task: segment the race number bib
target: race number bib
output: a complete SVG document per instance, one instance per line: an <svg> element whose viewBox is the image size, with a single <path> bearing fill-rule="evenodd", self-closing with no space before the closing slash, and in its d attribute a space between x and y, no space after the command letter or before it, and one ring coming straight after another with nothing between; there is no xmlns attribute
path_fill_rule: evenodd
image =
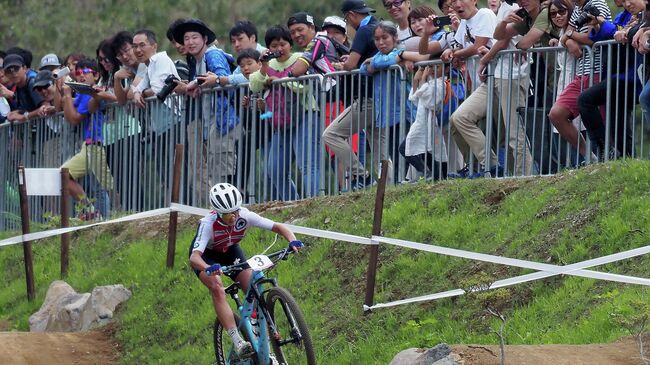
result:
<svg viewBox="0 0 650 365"><path fill-rule="evenodd" d="M261 271L269 268L273 266L273 262L265 255L256 255L247 260L247 262L252 269L257 271Z"/></svg>

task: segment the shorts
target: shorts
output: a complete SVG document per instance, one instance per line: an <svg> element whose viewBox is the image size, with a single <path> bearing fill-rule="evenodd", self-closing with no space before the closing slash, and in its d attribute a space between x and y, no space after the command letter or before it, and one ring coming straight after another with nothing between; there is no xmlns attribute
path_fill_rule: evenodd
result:
<svg viewBox="0 0 650 365"><path fill-rule="evenodd" d="M590 85L590 76L588 75L576 76L574 80L566 86L556 100L555 105L559 105L569 110L570 114L569 119L573 119L580 116L578 105L578 98L580 94L591 86L600 82L600 74L593 74L593 83Z"/></svg>
<svg viewBox="0 0 650 365"><path fill-rule="evenodd" d="M219 264L222 266L228 266L236 263L245 263L247 260L244 253L239 244L236 244L229 247L227 251L223 253L213 250L206 249L203 253L201 257L208 265ZM236 271L231 273L225 274L234 281L241 271ZM201 270L194 269L195 274L199 277ZM250 268L249 264L244 264L242 268L246 269ZM188 258L192 253L192 244L190 244L189 254Z"/></svg>
<svg viewBox="0 0 650 365"><path fill-rule="evenodd" d="M113 191L113 178L107 163L106 153L103 146L95 144L82 144L80 151L64 163L61 167L69 169L70 176L76 180L86 175L89 169L90 169L104 190L108 192Z"/></svg>

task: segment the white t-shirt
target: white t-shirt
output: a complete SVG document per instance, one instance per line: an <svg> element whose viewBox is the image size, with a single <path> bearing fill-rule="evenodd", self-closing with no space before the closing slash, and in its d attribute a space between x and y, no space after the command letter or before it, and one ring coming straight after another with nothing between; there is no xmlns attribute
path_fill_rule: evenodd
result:
<svg viewBox="0 0 650 365"><path fill-rule="evenodd" d="M410 27L404 28L406 29L401 29L398 27L397 33L399 42L402 43L414 35L411 30Z"/></svg>
<svg viewBox="0 0 650 365"><path fill-rule="evenodd" d="M455 41L464 48L469 48L474 44L476 37L485 37L490 39L486 45L490 49L495 43L493 36L497 23L496 15L489 8L481 8L471 19L462 19L455 34ZM477 74L478 58L474 56L466 60L466 66L469 74L476 87L480 84Z"/></svg>
<svg viewBox="0 0 650 365"><path fill-rule="evenodd" d="M527 56L525 53L510 53L494 59L497 61L494 72L495 78L504 79L515 79L527 76L528 74L529 64ZM515 3L511 5L506 2L502 2L497 15L497 24L502 21L513 11L520 7ZM516 44L521 40L522 36L520 35L515 35L510 41L507 49L516 50Z"/></svg>

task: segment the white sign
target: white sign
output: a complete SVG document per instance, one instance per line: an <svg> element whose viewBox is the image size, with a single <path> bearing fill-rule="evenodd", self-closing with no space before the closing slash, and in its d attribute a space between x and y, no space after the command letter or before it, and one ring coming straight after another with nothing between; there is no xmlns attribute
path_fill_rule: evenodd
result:
<svg viewBox="0 0 650 365"><path fill-rule="evenodd" d="M256 271L261 271L269 268L273 266L273 262L265 255L256 255L247 260L247 262L252 269Z"/></svg>
<svg viewBox="0 0 650 365"><path fill-rule="evenodd" d="M61 196L61 172L59 168L25 168L25 179L26 191L28 196Z"/></svg>

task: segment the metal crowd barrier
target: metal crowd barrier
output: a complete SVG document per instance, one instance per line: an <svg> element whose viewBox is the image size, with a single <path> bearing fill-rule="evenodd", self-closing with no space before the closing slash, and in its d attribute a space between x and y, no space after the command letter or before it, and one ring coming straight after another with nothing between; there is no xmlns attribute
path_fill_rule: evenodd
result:
<svg viewBox="0 0 650 365"><path fill-rule="evenodd" d="M433 76L426 79L395 66L368 76L355 71L277 80L263 93L253 93L244 85L205 90L199 98L173 94L163 101L150 97L145 108L138 108L133 104L107 106L104 114L103 143L88 148L90 161L105 161L109 169L96 169L80 180L87 194L105 218L113 211L143 211L169 206L175 144L181 144L185 147L180 203L208 207L207 189L217 182L228 181L241 188L246 203L258 203L273 200L293 200L369 187L378 178L381 160L391 161L390 182L417 181L421 178L435 180L468 166L471 173L480 167L472 151L461 151L457 146L450 118L454 111L479 85L476 69L469 66L457 69L436 60L416 64L416 69L432 72ZM571 146L555 132L548 115L559 93L576 75L576 63L562 47L502 51L488 69L486 113L485 122L480 124L485 134L485 151L492 151L497 162L504 167L506 176L548 175L580 164L579 145ZM22 123L0 125L0 142L3 149L0 173L0 230L19 228L17 167L59 167L83 147L81 128L72 126L59 114ZM623 85L615 76L619 62L631 62L645 69L644 60L630 60L636 53L624 51L614 42L600 42L582 49L584 56L592 59L601 53L604 64L600 78L606 82L606 106L603 110L605 129L604 146L596 146L576 119L589 151L600 154L604 160L621 157L648 158L648 125L644 123L635 97L643 84L634 82ZM43 221L45 212L57 215L60 205L58 198L30 197L32 220ZM495 78L496 66L512 69L524 60L530 63L522 77ZM415 78L431 86L424 98L411 88ZM591 69L589 86L596 85L598 70ZM486 169L492 168L493 161L488 157ZM620 153L608 153L614 146ZM592 163L590 155L583 159Z"/></svg>

